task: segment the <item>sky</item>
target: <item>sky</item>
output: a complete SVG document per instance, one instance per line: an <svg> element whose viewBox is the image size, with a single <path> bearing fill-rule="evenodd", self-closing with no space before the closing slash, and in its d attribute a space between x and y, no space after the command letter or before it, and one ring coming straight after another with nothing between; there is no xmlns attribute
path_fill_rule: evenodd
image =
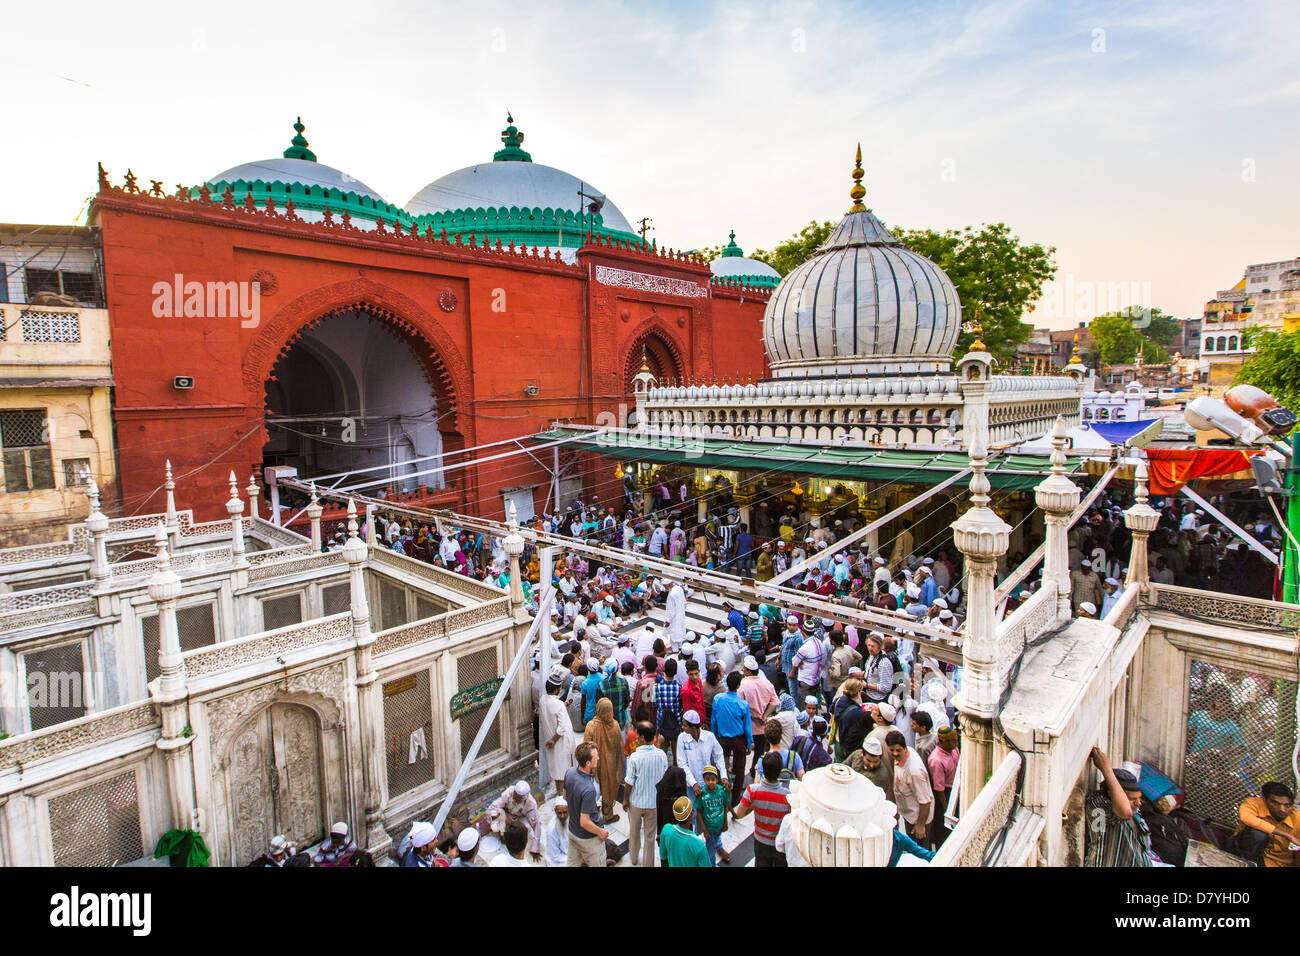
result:
<svg viewBox="0 0 1300 956"><path fill-rule="evenodd" d="M1247 264L1300 257L1300 49L1294 45L1300 6L1290 2L1090 3L1067 0L964 2L787 3L337 2L285 5L230 0L218 6L146 0L121 7L79 2L12 5L0 24L6 55L0 65L11 128L0 176L0 222L82 222L101 161L117 182L129 166L140 179L194 185L233 165L280 155L300 114L319 160L358 178L398 206L447 171L490 160L510 109L535 161L565 169L603 191L631 221L651 216L656 241L677 250L723 244L733 228L743 249L770 248L812 220L837 219L848 210L854 147L862 145L868 205L891 226L945 229L1005 221L1023 240L1056 247L1057 282L1028 321L1061 329L1123 305L1155 306L1177 316L1200 316L1206 299L1240 279Z"/></svg>

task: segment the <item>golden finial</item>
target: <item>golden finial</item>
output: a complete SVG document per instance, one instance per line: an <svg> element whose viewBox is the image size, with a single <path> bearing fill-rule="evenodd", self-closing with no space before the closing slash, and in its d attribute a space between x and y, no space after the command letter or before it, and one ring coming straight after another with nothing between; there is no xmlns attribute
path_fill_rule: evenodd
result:
<svg viewBox="0 0 1300 956"><path fill-rule="evenodd" d="M862 155L860 142L857 147L855 167L852 174L854 184L850 192L850 196L855 201L849 212L858 212L867 210L862 201L865 195L865 189L861 183L864 173L862 165Z"/></svg>
<svg viewBox="0 0 1300 956"><path fill-rule="evenodd" d="M976 302L975 309L975 316L973 328L974 340L971 345L969 351L978 352L987 352L987 347L982 339L982 330L981 305Z"/></svg>
<svg viewBox="0 0 1300 956"><path fill-rule="evenodd" d="M1082 364L1079 351L1079 335L1076 331L1073 341L1074 341L1073 350L1071 358L1067 364Z"/></svg>
<svg viewBox="0 0 1300 956"><path fill-rule="evenodd" d="M648 363L648 359L646 350L643 345L643 359L641 368L641 372L645 373L649 373Z"/></svg>

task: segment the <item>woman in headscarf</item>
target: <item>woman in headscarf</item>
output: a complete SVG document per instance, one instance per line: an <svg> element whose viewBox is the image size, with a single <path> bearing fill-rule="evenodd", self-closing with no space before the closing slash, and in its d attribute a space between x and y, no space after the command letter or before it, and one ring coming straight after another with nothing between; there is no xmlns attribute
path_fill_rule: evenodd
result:
<svg viewBox="0 0 1300 956"><path fill-rule="evenodd" d="M601 814L606 824L617 819L613 812L623 778L624 750L624 736L614 716L612 701L603 696L597 703L594 717L585 727L584 740L595 745L599 753L599 760L596 772L601 798Z"/></svg>
<svg viewBox="0 0 1300 956"><path fill-rule="evenodd" d="M688 796L688 791L685 771L681 767L672 766L665 773L656 788L656 800L657 810L656 833L662 834L664 827L676 822L672 807L675 800L679 797ZM661 865L666 865L666 861L661 860Z"/></svg>
<svg viewBox="0 0 1300 956"><path fill-rule="evenodd" d="M786 750L790 748L799 729L797 718L797 710L794 698L788 693L781 693L778 700L778 711L773 717L782 724L782 735L779 749Z"/></svg>

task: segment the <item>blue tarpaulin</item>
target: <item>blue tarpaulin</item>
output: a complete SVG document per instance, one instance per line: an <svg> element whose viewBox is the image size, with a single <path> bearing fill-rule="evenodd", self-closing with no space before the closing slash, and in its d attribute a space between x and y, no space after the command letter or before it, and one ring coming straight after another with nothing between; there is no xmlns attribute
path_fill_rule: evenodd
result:
<svg viewBox="0 0 1300 956"><path fill-rule="evenodd" d="M1097 435L1109 443L1139 447L1160 434L1163 426L1163 419L1139 419L1132 421L1093 422L1086 423Z"/></svg>

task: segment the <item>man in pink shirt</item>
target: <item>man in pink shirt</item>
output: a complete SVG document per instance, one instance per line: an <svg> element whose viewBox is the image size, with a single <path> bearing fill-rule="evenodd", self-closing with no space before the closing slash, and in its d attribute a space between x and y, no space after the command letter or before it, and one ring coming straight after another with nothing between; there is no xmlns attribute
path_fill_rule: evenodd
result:
<svg viewBox="0 0 1300 956"><path fill-rule="evenodd" d="M764 730L767 719L774 714L779 700L776 690L770 680L760 672L756 658L752 655L747 655L743 660L744 677L736 693L749 704L754 739L753 761L750 772L757 780L757 768L762 755L768 750Z"/></svg>
<svg viewBox="0 0 1300 956"><path fill-rule="evenodd" d="M959 740L957 732L950 726L940 727L937 734L938 741L928 760L928 765L935 802L934 818L930 828L931 844L937 849L944 841L949 832L942 822L956 778L959 756Z"/></svg>
<svg viewBox="0 0 1300 956"><path fill-rule="evenodd" d="M888 733L885 743L895 761L894 776L894 799L900 817L904 822L907 833L924 846L927 840L927 830L934 813L934 798L928 772L916 752L906 746L906 739L901 732L894 730Z"/></svg>

